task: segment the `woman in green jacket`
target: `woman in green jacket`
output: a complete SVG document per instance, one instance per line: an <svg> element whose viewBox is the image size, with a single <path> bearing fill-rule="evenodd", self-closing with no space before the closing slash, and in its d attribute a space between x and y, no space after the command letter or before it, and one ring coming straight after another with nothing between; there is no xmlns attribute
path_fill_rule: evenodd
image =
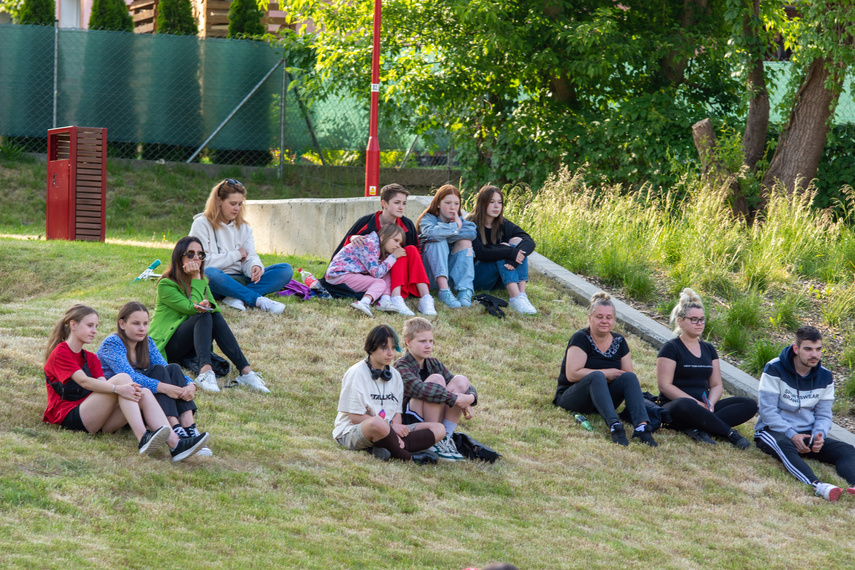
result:
<svg viewBox="0 0 855 570"><path fill-rule="evenodd" d="M219 392L219 387L211 363L211 349L214 340L226 356L240 372L237 382L264 393L270 393L260 376L252 370L214 299L204 275L205 253L199 239L188 235L177 242L171 257L171 263L158 281L155 308L151 321L149 335L169 363L179 363L187 357L196 357L201 370L195 381L204 391Z"/></svg>

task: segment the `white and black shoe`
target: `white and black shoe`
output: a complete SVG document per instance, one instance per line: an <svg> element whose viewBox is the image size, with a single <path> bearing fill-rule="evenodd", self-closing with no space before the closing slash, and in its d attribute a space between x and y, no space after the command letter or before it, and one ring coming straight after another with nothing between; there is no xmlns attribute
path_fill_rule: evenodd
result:
<svg viewBox="0 0 855 570"><path fill-rule="evenodd" d="M160 428L154 431L146 430L146 431L140 440L138 446L140 455L150 455L162 446L169 438L171 431L168 426L161 426Z"/></svg>
<svg viewBox="0 0 855 570"><path fill-rule="evenodd" d="M179 440L175 448L171 450L172 460L174 462L179 462L199 452L205 445L210 435L204 432L197 436L193 436Z"/></svg>

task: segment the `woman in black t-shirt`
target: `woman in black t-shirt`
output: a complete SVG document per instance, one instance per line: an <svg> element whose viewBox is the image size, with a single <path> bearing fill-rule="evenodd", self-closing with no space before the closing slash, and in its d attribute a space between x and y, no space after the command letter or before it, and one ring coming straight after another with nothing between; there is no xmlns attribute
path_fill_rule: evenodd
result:
<svg viewBox="0 0 855 570"><path fill-rule="evenodd" d="M710 434L724 438L739 449L746 449L751 444L733 427L748 421L756 414L758 407L754 399L743 397L733 397L721 399L723 388L717 352L711 344L700 340L705 324L704 310L699 297L690 289L684 289L677 305L671 313L671 322L677 326L675 331L679 336L665 343L659 353L657 361L657 382L661 396L665 402L662 406L670 412L672 420L668 427L683 431L699 442L715 443Z"/></svg>
<svg viewBox="0 0 855 570"><path fill-rule="evenodd" d="M557 389L553 404L574 412L587 413L596 410L603 418L610 429L613 442L624 446L629 445L624 428L615 410L624 400L635 428L632 437L654 447L657 445L651 434L648 415L637 377L633 372L633 367L628 345L623 336L612 332L615 320L615 308L607 293L600 292L593 296L588 311L589 327L577 332L571 337L559 372Z"/></svg>

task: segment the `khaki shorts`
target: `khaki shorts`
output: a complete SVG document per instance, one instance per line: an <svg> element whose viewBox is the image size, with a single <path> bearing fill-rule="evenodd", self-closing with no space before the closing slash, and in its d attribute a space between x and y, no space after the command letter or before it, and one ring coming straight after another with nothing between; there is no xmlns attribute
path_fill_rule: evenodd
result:
<svg viewBox="0 0 855 570"><path fill-rule="evenodd" d="M373 447L373 443L366 438L363 434L362 428L362 424L357 424L354 429L344 435L339 437L336 441L345 448L352 450L360 450Z"/></svg>

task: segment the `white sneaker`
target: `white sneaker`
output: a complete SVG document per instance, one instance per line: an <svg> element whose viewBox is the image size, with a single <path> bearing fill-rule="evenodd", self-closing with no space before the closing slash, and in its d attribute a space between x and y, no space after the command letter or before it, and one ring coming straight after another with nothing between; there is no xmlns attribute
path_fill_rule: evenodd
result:
<svg viewBox="0 0 855 570"><path fill-rule="evenodd" d="M831 502L837 501L842 492L842 489L833 485L825 483L817 483L815 486L815 494Z"/></svg>
<svg viewBox="0 0 855 570"><path fill-rule="evenodd" d="M274 301L263 296L260 296L257 300L256 307L264 311L269 312L273 314L280 314L285 310L285 305L277 301Z"/></svg>
<svg viewBox="0 0 855 570"><path fill-rule="evenodd" d="M538 312L532 304L525 298L524 293L517 296L509 299L509 304L511 308L518 312L522 314L535 314Z"/></svg>
<svg viewBox="0 0 855 570"><path fill-rule="evenodd" d="M441 460L448 461L460 461L465 460L465 457L459 453L451 436L447 434L444 438L435 444L431 449Z"/></svg>
<svg viewBox="0 0 855 570"><path fill-rule="evenodd" d="M236 298L230 297L226 297L221 300L221 303L240 311L245 311L246 309L245 303L241 300Z"/></svg>
<svg viewBox="0 0 855 570"><path fill-rule="evenodd" d="M362 300L355 302L351 303L350 306L362 312L368 316L373 318L373 314L371 311L369 303L363 298Z"/></svg>
<svg viewBox="0 0 855 570"><path fill-rule="evenodd" d="M213 393L220 392L215 373L211 370L197 375L195 381L196 385L204 391Z"/></svg>
<svg viewBox="0 0 855 570"><path fill-rule="evenodd" d="M270 390L266 388L264 381L259 374L251 370L249 373L237 376L236 380L239 384L243 384L253 389L266 394L270 393Z"/></svg>
<svg viewBox="0 0 855 570"><path fill-rule="evenodd" d="M433 298L429 293L419 299L418 306L418 311L423 314L427 316L433 316L437 315Z"/></svg>
<svg viewBox="0 0 855 570"><path fill-rule="evenodd" d="M409 309L404 300L401 296L391 297L391 304L398 313L407 316L412 316L416 315Z"/></svg>
<svg viewBox="0 0 855 570"><path fill-rule="evenodd" d="M381 311L397 313L398 311L394 304L390 295L381 295L378 305Z"/></svg>

